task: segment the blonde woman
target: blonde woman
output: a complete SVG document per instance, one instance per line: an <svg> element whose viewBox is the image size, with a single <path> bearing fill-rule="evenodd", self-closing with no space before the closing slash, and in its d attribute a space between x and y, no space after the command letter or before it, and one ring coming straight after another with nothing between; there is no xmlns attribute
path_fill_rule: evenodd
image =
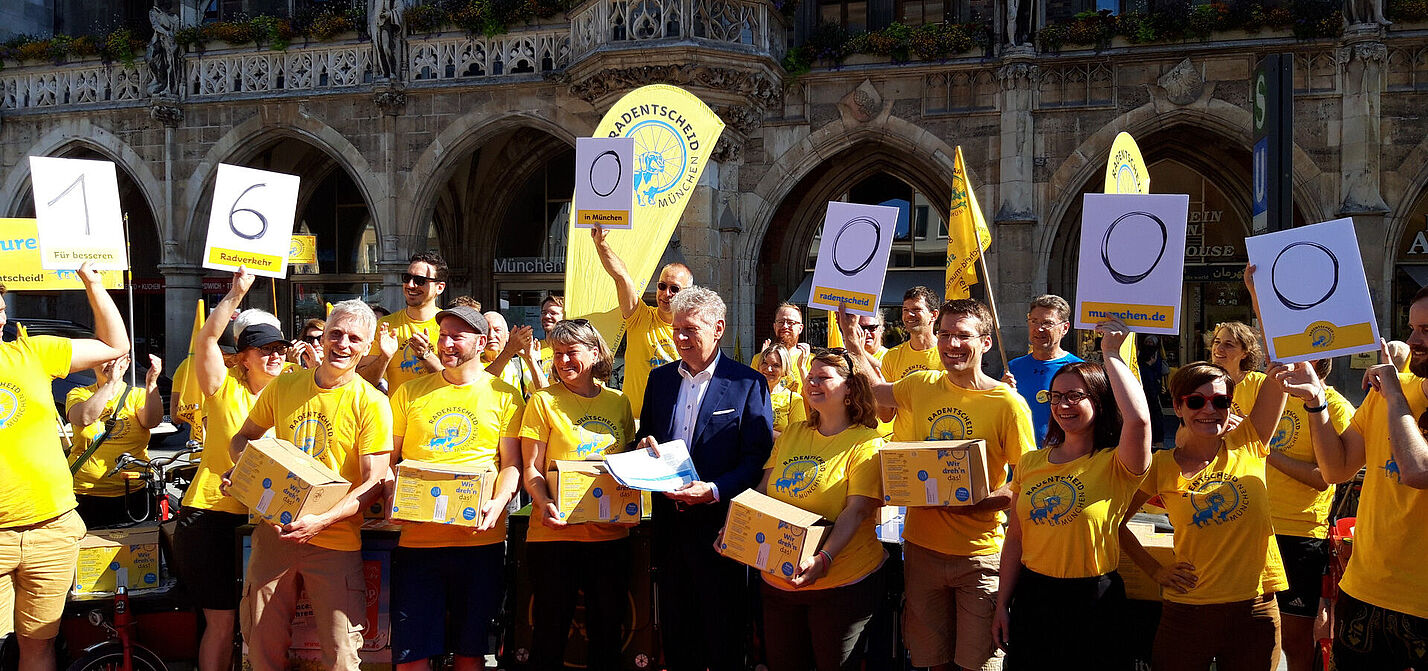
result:
<svg viewBox="0 0 1428 671"><path fill-rule="evenodd" d="M776 439L789 425L808 419L803 396L786 385L786 377L789 372L788 365L792 361L790 349L779 343L769 343L759 355L758 368L768 382L774 415L773 422L773 431Z"/></svg>

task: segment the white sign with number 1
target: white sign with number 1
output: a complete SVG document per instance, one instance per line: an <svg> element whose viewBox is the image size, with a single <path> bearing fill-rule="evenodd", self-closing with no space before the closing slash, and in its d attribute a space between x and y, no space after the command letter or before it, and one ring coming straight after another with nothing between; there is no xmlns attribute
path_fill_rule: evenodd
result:
<svg viewBox="0 0 1428 671"><path fill-rule="evenodd" d="M42 268L48 270L73 270L89 260L95 270L128 270L127 250L115 165L110 161L40 157L30 156L30 163Z"/></svg>
<svg viewBox="0 0 1428 671"><path fill-rule="evenodd" d="M202 267L211 269L235 270L241 265L257 275L279 278L286 277L300 178L296 176L225 164L219 164Z"/></svg>

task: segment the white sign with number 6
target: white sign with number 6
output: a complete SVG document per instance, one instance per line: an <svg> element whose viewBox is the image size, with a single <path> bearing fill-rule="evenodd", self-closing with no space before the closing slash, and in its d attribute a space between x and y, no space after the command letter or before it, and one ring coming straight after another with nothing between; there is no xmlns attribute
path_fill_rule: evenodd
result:
<svg viewBox="0 0 1428 671"><path fill-rule="evenodd" d="M95 270L127 270L128 264L123 218L119 197L115 165L110 161L40 157L30 156L30 163L42 268L48 270L73 270L89 260Z"/></svg>
<svg viewBox="0 0 1428 671"><path fill-rule="evenodd" d="M257 275L279 278L286 276L300 177L291 175L220 163L217 176L202 267L223 270L236 270L241 264Z"/></svg>

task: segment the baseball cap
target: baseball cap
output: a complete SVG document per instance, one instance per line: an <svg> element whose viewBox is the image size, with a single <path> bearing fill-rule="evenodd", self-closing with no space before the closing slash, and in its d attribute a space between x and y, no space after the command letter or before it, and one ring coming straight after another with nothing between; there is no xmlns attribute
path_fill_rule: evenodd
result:
<svg viewBox="0 0 1428 671"><path fill-rule="evenodd" d="M457 306L438 312L435 318L438 323L447 316L455 317L461 320L482 335L489 335L489 326L487 321L478 310L468 306Z"/></svg>
<svg viewBox="0 0 1428 671"><path fill-rule="evenodd" d="M251 347L261 347L276 342L287 342L278 329L268 324L252 324L243 330L237 339L237 350L241 351Z"/></svg>

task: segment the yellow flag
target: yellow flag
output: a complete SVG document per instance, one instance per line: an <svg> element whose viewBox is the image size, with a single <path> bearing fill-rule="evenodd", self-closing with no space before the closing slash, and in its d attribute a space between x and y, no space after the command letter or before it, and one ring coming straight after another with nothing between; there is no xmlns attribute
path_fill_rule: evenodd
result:
<svg viewBox="0 0 1428 671"><path fill-rule="evenodd" d="M828 326L827 333L827 347L832 348L843 347L844 345L841 335L841 331L837 319L837 313L832 311L827 311Z"/></svg>
<svg viewBox="0 0 1428 671"><path fill-rule="evenodd" d="M1105 193L1129 193L1150 194L1150 176L1144 160L1137 144L1129 133L1120 132L1113 142L1105 176ZM1120 354L1137 380L1141 379L1138 363L1138 352L1135 335L1131 333L1126 339L1120 350Z"/></svg>
<svg viewBox="0 0 1428 671"><path fill-rule="evenodd" d="M597 137L633 137L635 142L634 179L636 201L632 210L633 230L608 230L607 242L623 262L641 294L655 269L705 167L725 124L711 109L691 93L670 85L649 85L626 94L606 113L593 135ZM587 318L605 338L612 350L617 348L625 332L614 284L602 267L588 231L574 228L573 209L568 238L565 285L566 318Z"/></svg>
<svg viewBox="0 0 1428 671"><path fill-rule="evenodd" d="M196 379L196 369L193 362L198 336L204 322L206 313L205 301L201 299L197 302L190 338L187 357L180 365L173 380L176 393L179 399L178 408L181 418L192 426L191 439L202 440L201 428L197 420L197 411L202 401L203 396Z"/></svg>
<svg viewBox="0 0 1428 671"><path fill-rule="evenodd" d="M977 283L976 263L981 254L988 249L991 243L991 236L966 171L961 147L957 146L955 156L950 211L948 223L948 245L946 258L945 295L947 299L970 298L970 286Z"/></svg>

